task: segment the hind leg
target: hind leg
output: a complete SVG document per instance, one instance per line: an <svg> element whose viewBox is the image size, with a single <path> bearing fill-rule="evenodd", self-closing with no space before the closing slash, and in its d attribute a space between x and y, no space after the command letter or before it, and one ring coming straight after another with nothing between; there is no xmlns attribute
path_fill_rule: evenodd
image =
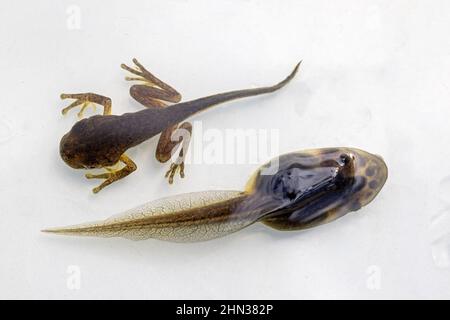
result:
<svg viewBox="0 0 450 320"><path fill-rule="evenodd" d="M157 160L163 163L167 162L180 146L181 148L177 158L171 165L165 176L168 180L169 184L172 184L175 175L179 170L180 177L184 179L184 162L190 142L192 131L192 126L190 122L185 122L180 125L177 124L164 130L161 135L157 145L156 156Z"/></svg>
<svg viewBox="0 0 450 320"><path fill-rule="evenodd" d="M131 68L123 64L120 66L124 69L139 77L125 77L129 81L140 81L144 83L139 85L134 85L130 87L130 95L137 101L146 107L151 108L162 108L167 107L167 103L178 103L181 99L181 94L167 84L157 78L144 67L135 59L132 59L137 68ZM184 178L184 160L189 146L192 130L192 126L188 121L181 124L177 124L165 129L161 134L158 144L155 156L159 162L164 163L168 161L181 145L181 149L176 160L171 165L165 176L172 185L175 174L179 171L180 176Z"/></svg>
<svg viewBox="0 0 450 320"><path fill-rule="evenodd" d="M122 68L137 76L138 77L126 77L126 80L131 81L141 81L142 83L130 87L130 95L138 102L147 107L156 107L160 108L166 106L166 102L176 103L180 101L181 97L180 93L170 86L156 77L151 73L135 59L132 60L136 66L134 69L124 64L121 65Z"/></svg>

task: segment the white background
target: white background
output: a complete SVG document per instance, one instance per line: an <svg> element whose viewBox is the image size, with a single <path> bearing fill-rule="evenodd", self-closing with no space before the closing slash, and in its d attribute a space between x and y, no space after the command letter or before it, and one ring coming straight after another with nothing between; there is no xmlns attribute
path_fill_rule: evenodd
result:
<svg viewBox="0 0 450 320"><path fill-rule="evenodd" d="M450 1L314 1L3 1L0 5L0 298L385 298L450 298L450 36ZM133 56L182 93L184 101L222 91L272 84L285 77L299 59L304 59L300 74L285 88L276 94L233 102L194 117L206 129L279 129L279 153L315 147L354 146L384 156L391 174L383 190L370 205L335 222L304 232L281 233L258 224L225 238L197 244L175 244L152 240L137 242L120 239L69 238L40 234L40 228L100 219L162 196L198 190L221 189L241 189L256 165L187 164L186 178L169 187L163 176L168 167L154 160L155 138L128 152L140 168L131 176L94 195L90 191L99 181L86 181L84 173L65 166L58 153L59 138L76 122L76 110L63 117L59 111L68 103L59 100L59 93L93 91L112 97L114 114L140 110L141 106L130 98L120 62L130 63ZM80 272L80 289L73 288L73 270ZM194 140L203 138L194 126Z"/></svg>

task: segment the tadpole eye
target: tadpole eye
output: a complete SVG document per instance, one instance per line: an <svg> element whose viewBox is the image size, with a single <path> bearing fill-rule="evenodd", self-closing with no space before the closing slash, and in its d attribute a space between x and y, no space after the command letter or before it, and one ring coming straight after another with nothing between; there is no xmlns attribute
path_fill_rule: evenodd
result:
<svg viewBox="0 0 450 320"><path fill-rule="evenodd" d="M340 161L343 166L345 166L351 163L354 158L352 155L348 154L344 154L346 153L340 155Z"/></svg>
<svg viewBox="0 0 450 320"><path fill-rule="evenodd" d="M354 165L354 155L346 153L344 153L339 156L340 167L338 170L338 174L336 177L335 183L339 188L344 187L354 179L355 170Z"/></svg>
<svg viewBox="0 0 450 320"><path fill-rule="evenodd" d="M340 160L343 165L344 165L348 164L351 160L349 155L347 154L341 154L340 156Z"/></svg>

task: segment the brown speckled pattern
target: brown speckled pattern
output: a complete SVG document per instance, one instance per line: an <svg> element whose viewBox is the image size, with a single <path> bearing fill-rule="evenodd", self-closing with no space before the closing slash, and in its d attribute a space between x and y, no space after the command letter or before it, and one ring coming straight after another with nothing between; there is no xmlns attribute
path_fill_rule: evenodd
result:
<svg viewBox="0 0 450 320"><path fill-rule="evenodd" d="M180 242L202 241L227 235L259 221L273 228L281 230L295 230L313 227L336 219L351 211L358 210L372 201L387 180L387 168L383 160L379 157L358 149L344 148L326 148L290 153L278 157L279 168L274 175L261 175L262 170L267 164L258 169L249 180L245 191L207 191L175 196L154 201L103 221L68 227L45 230L48 232L60 234L111 237L123 237L135 240L152 238ZM368 168L370 175L366 174Z"/></svg>
<svg viewBox="0 0 450 320"><path fill-rule="evenodd" d="M293 79L299 67L299 62L292 72L282 81L272 86L226 92L180 103L181 95L173 88L157 78L140 64L137 60L133 59L137 69L122 64L122 68L139 77L126 77L127 80L144 82L144 84L130 86L130 96L148 108L137 112L120 115L111 115L112 102L110 98L93 93L61 94L62 99L77 99L63 110L63 114L75 107L81 106L80 116L89 103L101 104L104 108L104 114L83 119L76 123L69 132L64 135L60 143L60 154L65 163L74 169L105 168L113 166L123 159L127 159L127 164L133 161L124 155L128 149L134 147L158 134L163 133L159 142L155 158L163 162L167 161L182 141L171 141L173 131L179 127L191 133L192 127L189 123L179 124L191 116L218 104L241 98L270 93L280 89ZM138 167L133 163L133 168L129 167L124 171L98 175L87 175L91 178L100 178L107 177L104 183L94 189L94 193L98 192L104 187L126 176ZM172 164L166 176L172 184L175 173L179 172L181 177L184 177L184 158L185 154L181 148L178 161ZM173 102L175 105L167 106L165 102ZM183 145L185 151L190 140Z"/></svg>
<svg viewBox="0 0 450 320"><path fill-rule="evenodd" d="M349 155L354 165L353 179L354 181L350 188L348 193L336 198L328 205L319 210L314 206L310 210L306 204L302 209L304 213L302 217L297 219L289 217L290 213L284 215L266 218L263 222L267 225L280 230L296 230L309 228L332 221L344 215L349 212L358 210L372 201L381 190L388 177L388 170L386 165L382 158L378 156L356 148L350 148L342 147L340 148L326 148L306 150L297 154L298 158L313 159L317 163L337 159L343 154ZM317 216L313 219L303 219L308 215ZM250 181L250 188L254 188L254 181ZM324 203L325 194L321 199Z"/></svg>

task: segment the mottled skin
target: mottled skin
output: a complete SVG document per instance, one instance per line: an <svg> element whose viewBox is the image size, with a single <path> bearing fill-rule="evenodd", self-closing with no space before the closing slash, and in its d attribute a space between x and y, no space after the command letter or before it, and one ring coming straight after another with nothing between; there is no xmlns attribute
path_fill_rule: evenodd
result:
<svg viewBox="0 0 450 320"><path fill-rule="evenodd" d="M186 155L192 132L192 124L183 121L194 114L215 105L236 99L273 92L283 87L294 77L299 67L299 62L288 77L274 86L228 92L180 103L181 95L174 89L157 78L142 66L137 60L133 59L137 69L122 65L123 68L139 77L127 77L127 80L144 82L130 87L130 96L148 108L137 112L115 115L111 114L112 99L93 93L69 94L61 94L62 99L77 99L72 104L62 110L64 115L71 109L81 105L81 109L78 115L82 117L84 111L90 102L104 106L104 115L97 115L78 121L67 134L62 137L60 144L60 153L63 160L74 169L106 168L108 172L96 175L89 174L85 176L90 179L94 178L105 179L103 183L92 191L96 193L106 186L128 175L137 168L134 162L124 154L127 150L161 133L156 152L156 159L161 162L167 162L181 144L179 155L165 175L172 184L175 173L179 172L180 176L184 178L184 159ZM108 168L121 162L125 165L121 170L115 170ZM167 102L176 103L168 107Z"/></svg>
<svg viewBox="0 0 450 320"><path fill-rule="evenodd" d="M381 157L353 148L324 148L286 154L276 158L256 171L247 184L245 191L210 191L187 194L161 199L131 210L123 214L103 221L67 227L44 230L46 232L71 235L113 237L118 236L136 240L152 238L180 242L202 241L223 236L239 230L258 221L278 230L298 230L312 227L335 220L349 212L358 210L372 201L384 185L388 174L386 165Z"/></svg>
<svg viewBox="0 0 450 320"><path fill-rule="evenodd" d="M356 148L324 148L308 150L298 153L292 153L280 156L279 161L279 169L274 177L259 175L261 168L246 188L262 190L266 186L272 196L281 199L289 199L288 204L263 219L262 223L279 230L295 230L308 228L332 221L352 211L356 211L371 202L382 188L388 176L387 166L381 157Z"/></svg>

